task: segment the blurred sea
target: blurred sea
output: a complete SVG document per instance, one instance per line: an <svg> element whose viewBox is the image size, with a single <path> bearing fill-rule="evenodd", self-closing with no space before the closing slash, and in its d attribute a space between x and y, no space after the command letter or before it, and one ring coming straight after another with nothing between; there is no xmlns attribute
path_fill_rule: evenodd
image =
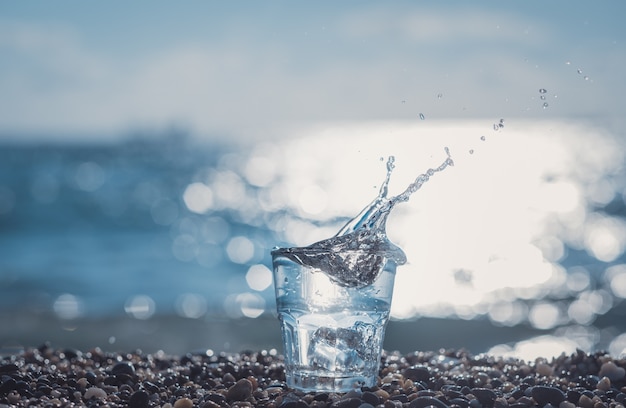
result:
<svg viewBox="0 0 626 408"><path fill-rule="evenodd" d="M163 350L176 353L202 349L280 348L280 334L274 311L270 250L276 245L304 245L329 236L375 197L375 186L385 175L379 158L408 142L401 131L389 137L389 151L378 151L365 135L359 161L350 161L353 173L343 174L328 160L327 151L356 146L351 142L339 142L336 132L325 131L290 141L290 152L268 143L231 144L195 139L178 130L164 133L130 137L114 142L4 142L0 146L0 348L36 346L47 340L61 347ZM457 195L447 196L435 192L429 184L446 187L445 175L431 181L419 194L427 197L412 209L398 209L399 219L391 228L411 259L426 242L445 249L428 251L442 271L431 278L400 276L385 347L405 351L446 347L467 347L473 352L526 353L555 354L575 348L608 350L615 355L626 351L626 214L623 146L605 135L568 136L566 148L551 127L517 131L521 135L539 133L539 137L489 144L499 162L490 162L486 145L501 134L489 133L487 142L474 130L470 148L452 149L456 172L467 176L448 187ZM396 170L411 178L443 159L444 138L421 149L430 161L417 158L398 161L398 167L411 163L412 169ZM515 193L509 194L497 176L515 165L514 153L501 149L518 142L540 156L520 154L527 164L505 182ZM493 249L508 240L502 231L509 231L511 246ZM348 187L347 179L352 193L348 201L339 193ZM458 232L447 232L442 220L448 220ZM497 166L474 170L470 162ZM415 227L399 226L408 219L415 219ZM507 208L500 216L490 205ZM423 260L412 263L418 269L435 268L418 264ZM510 268L515 277L496 268ZM460 206L471 212L456 214ZM354 174L367 169L357 181ZM599 150L590 154L589 143ZM524 203L521 194L532 197Z"/></svg>

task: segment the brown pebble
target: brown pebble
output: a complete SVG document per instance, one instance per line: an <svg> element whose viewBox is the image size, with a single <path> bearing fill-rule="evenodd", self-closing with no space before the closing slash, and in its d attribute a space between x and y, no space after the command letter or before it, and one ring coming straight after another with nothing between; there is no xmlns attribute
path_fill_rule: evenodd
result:
<svg viewBox="0 0 626 408"><path fill-rule="evenodd" d="M253 389L252 384L248 379L241 379L230 388L225 396L229 400L239 401L243 401L249 398L252 394Z"/></svg>
<svg viewBox="0 0 626 408"><path fill-rule="evenodd" d="M568 401L564 401L559 404L559 408L576 408L576 405Z"/></svg>
<svg viewBox="0 0 626 408"><path fill-rule="evenodd" d="M593 408L593 404L592 399L585 395L581 395L580 399L579 397L578 406L579 406L583 408Z"/></svg>
<svg viewBox="0 0 626 408"><path fill-rule="evenodd" d="M376 391L375 392L376 396L377 395L384 400L388 400L389 398L389 393L384 390L380 389Z"/></svg>
<svg viewBox="0 0 626 408"><path fill-rule="evenodd" d="M550 377L554 374L554 370L553 367L546 363L538 363L536 366L536 370L539 375L543 376Z"/></svg>
<svg viewBox="0 0 626 408"><path fill-rule="evenodd" d="M604 391L608 391L611 387L611 382L609 378L607 377L602 377L598 383L597 384L596 388L599 390Z"/></svg>
<svg viewBox="0 0 626 408"><path fill-rule="evenodd" d="M182 398L180 399L179 399L175 402L173 407L176 408L192 408L193 406L193 401L188 398Z"/></svg>
<svg viewBox="0 0 626 408"><path fill-rule="evenodd" d="M505 398L501 397L498 397L494 402L494 408L504 408L509 406L508 402Z"/></svg>
<svg viewBox="0 0 626 408"><path fill-rule="evenodd" d="M593 407L594 408L607 408L607 405L605 403L601 402L596 402Z"/></svg>

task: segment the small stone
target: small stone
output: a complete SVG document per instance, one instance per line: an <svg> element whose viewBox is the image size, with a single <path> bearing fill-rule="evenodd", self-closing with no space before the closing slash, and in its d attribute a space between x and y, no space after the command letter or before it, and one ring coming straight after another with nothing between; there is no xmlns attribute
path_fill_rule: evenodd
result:
<svg viewBox="0 0 626 408"><path fill-rule="evenodd" d="M88 400L95 397L95 398L102 399L106 398L107 394L104 390L98 387L90 387L85 391L84 398L86 400Z"/></svg>
<svg viewBox="0 0 626 408"><path fill-rule="evenodd" d="M606 377L613 381L617 381L623 379L626 375L626 369L622 367L617 366L614 362L608 361L603 364L600 369L599 374L600 377Z"/></svg>
<svg viewBox="0 0 626 408"><path fill-rule="evenodd" d="M536 401L539 406L543 406L549 403L554 406L559 406L560 403L566 400L566 395L559 389L554 387L544 386L533 386L531 393L532 398Z"/></svg>
<svg viewBox="0 0 626 408"><path fill-rule="evenodd" d="M146 408L149 406L149 402L150 398L147 392L143 390L138 390L133 393L130 397L129 402L129 408Z"/></svg>
<svg viewBox="0 0 626 408"><path fill-rule="evenodd" d="M377 395L385 401L389 399L389 393L382 389L378 389L380 390L375 391L376 396Z"/></svg>
<svg viewBox="0 0 626 408"><path fill-rule="evenodd" d="M253 389L252 388L252 383L247 379L241 379L230 388L225 396L229 400L240 401L244 401L248 399L252 394Z"/></svg>
<svg viewBox="0 0 626 408"><path fill-rule="evenodd" d="M498 397L500 398L496 398L494 402L494 408L505 408L509 405L506 399L502 397Z"/></svg>
<svg viewBox="0 0 626 408"><path fill-rule="evenodd" d="M553 367L546 363L541 362L543 363L538 363L536 366L536 370L538 374L544 376L549 377L553 375L554 371Z"/></svg>
<svg viewBox="0 0 626 408"><path fill-rule="evenodd" d="M593 408L593 403L591 399L587 396L583 394L580 398L577 405L583 408Z"/></svg>
<svg viewBox="0 0 626 408"><path fill-rule="evenodd" d="M596 387L599 390L603 391L607 391L611 389L611 380L607 377L606 376L601 378Z"/></svg>
<svg viewBox="0 0 626 408"><path fill-rule="evenodd" d="M429 407L444 408L448 408L448 406L440 400L434 397L421 396L416 398L409 403L409 408L424 408Z"/></svg>
<svg viewBox="0 0 626 408"><path fill-rule="evenodd" d="M428 368L424 366L414 366L404 370L403 375L404 377L413 381L428 381L430 377L430 372Z"/></svg>
<svg viewBox="0 0 626 408"><path fill-rule="evenodd" d="M368 391L366 391L361 395L361 399L365 402L371 404L375 406L379 404L380 400L379 396L372 392Z"/></svg>
<svg viewBox="0 0 626 408"><path fill-rule="evenodd" d="M483 406L492 406L494 402L497 397L496 393L493 390L485 388L473 388L471 391L472 393Z"/></svg>
<svg viewBox="0 0 626 408"><path fill-rule="evenodd" d="M6 374L16 372L20 369L19 368L17 365L10 363L8 364L0 365L0 374Z"/></svg>
<svg viewBox="0 0 626 408"><path fill-rule="evenodd" d="M129 362L121 362L117 364L111 369L111 374L116 375L120 374L124 374L128 375L132 377L135 373L135 369L133 365Z"/></svg>
<svg viewBox="0 0 626 408"><path fill-rule="evenodd" d="M576 406L575 404L568 401L564 401L559 404L559 408L576 408Z"/></svg>
<svg viewBox="0 0 626 408"><path fill-rule="evenodd" d="M176 401L173 406L175 408L191 408L193 407L193 403L191 399L187 398L181 398Z"/></svg>

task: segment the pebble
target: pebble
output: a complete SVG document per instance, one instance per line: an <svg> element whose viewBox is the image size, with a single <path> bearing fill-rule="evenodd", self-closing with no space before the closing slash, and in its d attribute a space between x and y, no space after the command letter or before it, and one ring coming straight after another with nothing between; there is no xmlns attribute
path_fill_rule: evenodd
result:
<svg viewBox="0 0 626 408"><path fill-rule="evenodd" d="M179 399L174 403L173 408L192 408L193 406L193 401L187 397Z"/></svg>
<svg viewBox="0 0 626 408"><path fill-rule="evenodd" d="M622 367L618 367L614 362L610 361L603 363L601 367L598 375L601 377L606 377L613 381L617 381L623 379L626 375L626 369Z"/></svg>
<svg viewBox="0 0 626 408"><path fill-rule="evenodd" d="M102 389L97 387L90 387L85 391L84 398L86 400L93 398L105 399L107 397L107 393Z"/></svg>
<svg viewBox="0 0 626 408"><path fill-rule="evenodd" d="M559 406L561 402L566 401L566 396L560 389L550 386L533 386L531 393L532 398L536 401L539 406L543 406L549 403L554 406Z"/></svg>
<svg viewBox="0 0 626 408"><path fill-rule="evenodd" d="M226 395L227 400L243 401L247 400L252 394L253 389L252 388L252 383L247 379L241 379L230 388Z"/></svg>
<svg viewBox="0 0 626 408"><path fill-rule="evenodd" d="M50 407L97 406L140 408L375 408L446 408L453 406L464 408L624 408L626 393L625 359L614 359L604 353L587 354L579 350L569 356L564 354L551 360L539 359L530 364L518 360L485 355L474 356L465 351L417 352L406 354L383 352L379 381L377 385L344 393L295 391L286 386L282 356L265 351L236 353L190 354L180 357L166 355L162 352L147 355L140 352L120 354L106 352L96 348L87 352L58 350L48 346L23 350L20 354L0 356L0 407L46 406Z"/></svg>
<svg viewBox="0 0 626 408"><path fill-rule="evenodd" d="M143 390L138 390L130 396L128 404L129 408L147 408L149 405L150 398L147 392Z"/></svg>

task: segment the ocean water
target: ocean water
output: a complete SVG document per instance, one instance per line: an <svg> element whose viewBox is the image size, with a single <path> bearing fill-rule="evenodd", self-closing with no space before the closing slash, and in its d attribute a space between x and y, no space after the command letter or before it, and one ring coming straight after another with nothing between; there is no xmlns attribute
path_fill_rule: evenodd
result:
<svg viewBox="0 0 626 408"><path fill-rule="evenodd" d="M104 333L98 338L112 346L134 327L147 327L153 322L162 322L160 331L186 324L196 330L209 322L234 328L253 322L260 346L278 340L270 251L277 246L306 245L329 236L373 198L385 174L384 159L390 154L397 158L390 188L397 188L445 158L444 147L449 147L456 166L430 182L389 220L389 235L407 254L409 261L398 273L388 336L392 347L411 349L441 344L476 325L491 328L501 336L471 343L475 352L513 353L537 344L564 350L605 348L615 355L626 349L626 224L624 151L619 134L587 124L503 122L498 120L466 123L345 125L306 130L289 139L229 144L177 133L124 138L111 142L5 142L0 145L0 317L0 346L45 341L54 330L78 337L98 326ZM417 334L413 343L401 343L400 327ZM215 347L240 347L242 341L221 338ZM119 322L131 322L122 330Z"/></svg>

